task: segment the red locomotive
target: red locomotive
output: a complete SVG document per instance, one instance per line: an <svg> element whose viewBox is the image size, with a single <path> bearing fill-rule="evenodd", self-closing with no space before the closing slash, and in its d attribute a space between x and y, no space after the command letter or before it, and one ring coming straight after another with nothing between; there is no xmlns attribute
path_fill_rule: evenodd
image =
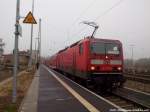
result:
<svg viewBox="0 0 150 112"><path fill-rule="evenodd" d="M50 67L66 73L79 79L86 82L87 84L98 85L99 87L103 87L107 88L112 87L117 87L122 85L124 81L123 72L123 54L122 45L120 41L116 40L103 39L93 38L88 37L84 39L83 39L60 51L49 59L49 65Z"/></svg>

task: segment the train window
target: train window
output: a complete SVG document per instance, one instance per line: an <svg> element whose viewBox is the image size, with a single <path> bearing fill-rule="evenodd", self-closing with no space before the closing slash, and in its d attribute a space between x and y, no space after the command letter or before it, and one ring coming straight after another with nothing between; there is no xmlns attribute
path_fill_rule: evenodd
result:
<svg viewBox="0 0 150 112"><path fill-rule="evenodd" d="M94 43L92 43L91 46L91 51L92 53L101 54L105 54L105 44L104 43L96 42Z"/></svg>
<svg viewBox="0 0 150 112"><path fill-rule="evenodd" d="M114 43L110 43L106 44L106 53L109 54L114 54L118 55L120 53L119 46L118 44Z"/></svg>
<svg viewBox="0 0 150 112"><path fill-rule="evenodd" d="M97 54L108 54L119 55L120 53L120 49L118 44L114 43L108 43L94 42L96 43L92 43L90 49L91 47L91 52Z"/></svg>
<svg viewBox="0 0 150 112"><path fill-rule="evenodd" d="M79 54L83 54L83 44L80 44L79 47Z"/></svg>

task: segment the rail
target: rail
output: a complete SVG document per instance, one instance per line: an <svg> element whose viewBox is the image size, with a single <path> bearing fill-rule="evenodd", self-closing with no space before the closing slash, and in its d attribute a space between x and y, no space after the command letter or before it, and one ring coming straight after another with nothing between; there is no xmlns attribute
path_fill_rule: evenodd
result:
<svg viewBox="0 0 150 112"><path fill-rule="evenodd" d="M121 111L131 110L131 111L135 109L140 109L145 111L149 111L150 107L150 94L145 94L144 92L140 92L135 90L133 90L126 88L122 88L118 89L112 93L111 94L111 95L107 96L99 95L97 90L97 92L92 89L90 89L90 90L84 87L82 86L84 85L80 85L75 82L74 81L69 79L65 76L64 75L60 75L60 76L65 78L67 83L72 86L74 90L75 89L79 90L79 88L77 87L83 88L83 90L89 91L85 93L84 92L86 91L81 91L80 89L80 91L83 96L89 92L93 94L93 95L98 97L100 101L98 102L101 104L100 107L101 108L103 112L108 111L108 109L113 111L117 110L116 111L122 110ZM91 96L90 96L88 94L88 99L94 99L89 97L93 97ZM55 73L59 74L61 73L59 73L55 71L54 71ZM76 84L77 86L73 86L73 84ZM74 83L71 83L72 82Z"/></svg>
<svg viewBox="0 0 150 112"><path fill-rule="evenodd" d="M122 98L127 99L127 100L132 102L144 108L149 109L150 109L150 94L138 91L128 88L121 88L117 89L117 90L113 92L113 94Z"/></svg>
<svg viewBox="0 0 150 112"><path fill-rule="evenodd" d="M147 84L150 84L150 76L146 75L142 76L143 75L124 75L126 79L140 82Z"/></svg>

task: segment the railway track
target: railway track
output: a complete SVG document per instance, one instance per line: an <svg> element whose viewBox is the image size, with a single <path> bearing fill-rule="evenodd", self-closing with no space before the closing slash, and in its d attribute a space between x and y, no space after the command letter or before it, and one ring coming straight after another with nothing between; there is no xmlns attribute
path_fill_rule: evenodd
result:
<svg viewBox="0 0 150 112"><path fill-rule="evenodd" d="M111 102L112 102L123 109L127 110L140 109L144 109L144 108L135 103L132 102L123 98L122 98L119 96L113 95L115 94L111 94L103 97L105 98Z"/></svg>
<svg viewBox="0 0 150 112"><path fill-rule="evenodd" d="M149 78L150 80L150 74L146 74L142 73L144 74L134 73L136 74L130 73L123 73L126 75L132 76L145 78Z"/></svg>
<svg viewBox="0 0 150 112"><path fill-rule="evenodd" d="M111 92L107 92L104 94L105 93L101 94L98 90L94 90L94 89L90 87L91 88L87 88L89 89L95 93L106 99L120 107L122 110L120 111L144 111L149 112L150 110L150 94L148 93L146 93L134 90L135 89L125 88L127 87L117 89L117 90L110 93ZM84 86L85 88L85 85L81 85ZM113 109L112 111L114 111ZM117 109L116 111L118 111Z"/></svg>
<svg viewBox="0 0 150 112"><path fill-rule="evenodd" d="M135 74L128 72L124 72L124 75L136 77L146 78L150 79L150 73L133 73Z"/></svg>
<svg viewBox="0 0 150 112"><path fill-rule="evenodd" d="M146 93L138 91L128 88L121 88L117 90L112 92L107 92L104 94L100 94L99 91L91 89L90 90L97 94L105 99L106 99L119 107L120 107L119 111L118 109L110 109L110 111L114 111L114 112L118 111L122 112L126 112L129 111L127 112L142 111L149 112L150 110L150 94L148 93Z"/></svg>
<svg viewBox="0 0 150 112"><path fill-rule="evenodd" d="M87 88L89 89L93 92L97 94L105 99L106 99L115 104L123 110L115 110L118 111L142 111L149 112L150 110L150 94L148 93L146 93L138 91L128 88L124 87L124 88L117 89L117 90L110 93L111 92L107 92L102 94L97 90L94 90L94 89L90 87L91 88ZM116 111L114 110L112 109L112 111ZM85 87L86 86L82 85L83 86Z"/></svg>
<svg viewBox="0 0 150 112"><path fill-rule="evenodd" d="M108 94L104 95L103 97L117 105L123 109L127 110L131 110L131 111L135 110L139 110L150 111L150 94L137 91L129 89L130 88L122 88L118 89L118 90Z"/></svg>
<svg viewBox="0 0 150 112"><path fill-rule="evenodd" d="M129 80L131 80L141 82L146 84L150 84L150 75L135 75L131 74L133 75L129 74L131 75L128 74L127 75L123 75Z"/></svg>
<svg viewBox="0 0 150 112"><path fill-rule="evenodd" d="M136 74L135 76L139 77L148 78L150 79L150 75L144 75L146 74L140 75L142 74Z"/></svg>
<svg viewBox="0 0 150 112"><path fill-rule="evenodd" d="M101 97L107 100L118 107L118 109L122 109L121 110L117 110L114 106L114 108L110 108L110 111L115 111L113 112L119 111L123 112L132 111L142 111L149 112L150 110L150 94L148 93L146 93L138 91L128 88L124 87L124 88L117 89L117 90L110 93L111 92L104 94L100 94L100 92L99 91L94 89L90 87L91 88L88 88L80 82L76 80L77 81L72 80L75 78L71 78L72 82L74 82L80 84L81 87L86 88L90 91L94 93L99 97ZM63 77L68 77L66 76L65 76ZM105 105L107 105L106 103ZM103 108L102 106L101 108Z"/></svg>

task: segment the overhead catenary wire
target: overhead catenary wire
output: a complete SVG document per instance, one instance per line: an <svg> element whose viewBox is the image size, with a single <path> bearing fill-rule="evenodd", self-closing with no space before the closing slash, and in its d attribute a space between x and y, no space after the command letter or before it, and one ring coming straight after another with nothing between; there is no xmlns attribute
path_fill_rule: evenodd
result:
<svg viewBox="0 0 150 112"><path fill-rule="evenodd" d="M97 0L93 0L86 8L85 10L80 13L80 14L76 19L70 26L72 26L85 14L88 9L92 7Z"/></svg>
<svg viewBox="0 0 150 112"><path fill-rule="evenodd" d="M124 0L119 0L118 2L113 5L111 6L113 7L111 7L103 12L103 13L96 17L95 21L96 21L100 18L104 16L108 13L110 12L115 8L121 4Z"/></svg>
<svg viewBox="0 0 150 112"><path fill-rule="evenodd" d="M69 41L70 37L70 31L72 30L69 29L73 28L72 26L78 21L82 18L82 17L87 11L87 9L88 11L90 7L91 8L97 0L93 0L85 9L86 10L82 11L72 24L69 26L72 28L68 29L67 32L66 36L67 34L67 39L62 42L64 43ZM110 12L115 8L121 4L124 0L119 0L119 1L115 3L109 8L95 18L94 21L96 21ZM85 30L86 30L87 26L84 26L84 27L80 29L80 30L73 34L71 36L76 36ZM60 30L55 28L57 27L55 27L52 25L50 26L54 27L53 31L54 29L58 31ZM66 44L67 47L67 43Z"/></svg>
<svg viewBox="0 0 150 112"><path fill-rule="evenodd" d="M69 35L70 31L71 30L68 30L72 28L70 27L73 26L84 14L85 13L86 13L87 10L92 7L97 0L93 0L84 10L84 11L83 10L80 14L72 24L71 24L69 29L67 30L67 36L68 38L67 39L63 41L63 43L68 41L69 39L69 37L70 33ZM62 30L59 29L54 26L55 25L50 24L51 28L56 31L59 32L57 31L62 32ZM63 33L64 33L65 32L63 32Z"/></svg>
<svg viewBox="0 0 150 112"><path fill-rule="evenodd" d="M87 28L87 26L85 26L77 32L72 35L75 36L79 34Z"/></svg>
<svg viewBox="0 0 150 112"><path fill-rule="evenodd" d="M93 1L89 3L89 4L79 15L75 20L70 26L67 31L67 38L66 42L69 40L70 36L70 32L72 27L75 23L81 19L81 18L87 11L88 10L94 5L97 0L93 0Z"/></svg>
<svg viewBox="0 0 150 112"><path fill-rule="evenodd" d="M94 20L95 21L96 21L110 12L115 8L121 4L124 0L119 0L119 1L112 5L112 7L111 7L106 10L101 14L97 16ZM79 29L81 30L77 32L73 35L76 36L77 35L86 29L87 26L86 26L81 29Z"/></svg>

